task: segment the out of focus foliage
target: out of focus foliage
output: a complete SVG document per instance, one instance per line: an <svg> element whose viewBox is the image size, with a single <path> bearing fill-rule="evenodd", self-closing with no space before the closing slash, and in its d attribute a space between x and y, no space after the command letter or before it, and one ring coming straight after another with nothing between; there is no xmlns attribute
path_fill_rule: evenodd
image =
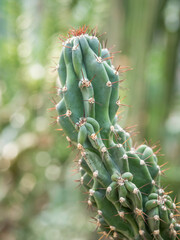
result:
<svg viewBox="0 0 180 240"><path fill-rule="evenodd" d="M124 102L134 106L121 114L123 126L137 124L140 130L139 139L147 138L153 142L161 140L162 152L166 154L161 160L162 164L167 161L171 169L166 175L165 181L171 184L170 188L178 194L178 187L180 183L180 134L180 6L179 0L153 0L149 1L139 0L94 0L90 1L82 0L15 0L0 0L0 7L0 145L0 240L22 240L26 239L49 240L53 235L53 240L66 239L78 240L85 239L92 240L96 238L93 232L95 226L88 221L89 217L84 204L80 202L84 200L80 191L75 189L77 185L73 182L77 177L73 173L74 165L71 160L78 157L76 152L66 148L68 144L60 131L55 131L59 126L51 124L56 113L46 111L53 106L53 101L57 99L55 91L57 75L55 69L60 51L62 46L58 38L59 34L66 34L71 26L75 27L86 24L92 27L98 26L99 32L108 31L107 36L103 36L104 41L108 38L108 47L115 43L115 50L123 50L122 54L115 57L114 65L122 64L131 66L135 69L127 75L128 80L124 86L129 88L129 92L122 89L122 95L128 96Z"/></svg>

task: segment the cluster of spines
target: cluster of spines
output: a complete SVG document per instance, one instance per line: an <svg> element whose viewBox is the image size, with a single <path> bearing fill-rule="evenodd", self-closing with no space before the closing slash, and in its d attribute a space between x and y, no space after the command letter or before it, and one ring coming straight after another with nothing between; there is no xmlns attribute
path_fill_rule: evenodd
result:
<svg viewBox="0 0 180 240"><path fill-rule="evenodd" d="M114 181L109 184L110 185L97 187L94 183L98 179L99 171L95 170L89 174L88 173L92 170L86 169L88 168L87 163L88 161L86 152L82 152L83 158L80 159L78 163L81 174L80 184L85 187L89 196L87 202L89 207L94 206L98 209L97 212L98 215L96 219L97 227L101 227L104 231L102 236L111 236L118 239L122 237L118 230L119 230L116 226L110 225L103 219L103 208L101 208L101 204L106 206L106 201L108 200L113 203L118 213L107 216L111 218L118 216L124 220L124 221L129 223L131 227L134 226L134 231L140 235L144 239L152 239L150 235L146 231L146 224L148 223L151 232L154 239L178 239L178 235L179 227L176 223L175 217L177 214L176 204L172 202L172 199L165 193L163 189L158 186L156 181L152 179L152 185L156 187L156 191L148 195L148 199L146 201L145 207L143 207L142 195L148 193L143 193L143 186L137 188L136 185L131 182L133 177L131 173L127 172L123 174ZM165 234L167 234L167 238L162 238L160 228L160 224L164 224L167 231ZM105 194L98 198L96 195L98 191ZM134 218L137 223L138 228L135 227L136 224L132 222ZM99 201L99 207L94 203ZM158 167L158 174L162 174ZM123 239L131 239L132 235L127 238ZM118 189L118 195L117 197L117 187ZM132 213L134 215L132 218Z"/></svg>
<svg viewBox="0 0 180 240"><path fill-rule="evenodd" d="M63 49L59 64L57 68L60 78L62 87L58 90L63 99L56 106L58 113L57 122L59 122L67 135L67 140L75 144L81 153L82 157L78 162L81 175L80 184L84 186L89 196L87 201L89 206L94 206L97 210L97 216L96 220L98 228L102 229L102 237L116 239L178 239L178 232L180 228L175 219L176 206L160 186L160 176L163 172L157 164L157 158L153 150L145 145L141 145L136 149L132 147L132 143L131 136L116 123L116 113L121 103L119 97L119 71L121 67L115 69L111 62L111 56L107 48L101 49L100 43L95 35L90 36L86 33L87 29L83 28L69 32L72 37L63 42Z"/></svg>

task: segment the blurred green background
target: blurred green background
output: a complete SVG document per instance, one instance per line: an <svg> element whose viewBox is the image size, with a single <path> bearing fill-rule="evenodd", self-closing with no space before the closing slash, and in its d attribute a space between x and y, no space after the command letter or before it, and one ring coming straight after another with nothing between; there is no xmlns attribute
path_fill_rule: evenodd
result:
<svg viewBox="0 0 180 240"><path fill-rule="evenodd" d="M160 157L160 165L168 161L167 165L163 169L170 168L163 180L164 186L168 185L167 190L173 190L172 196L180 199L180 58L180 0L174 0L70 0L0 0L0 7L0 203L0 240L7 240L94 240L99 238L95 232L95 225L89 222L89 216L94 216L88 210L84 201L85 197L81 189L76 189L77 185L74 181L77 177L73 160L78 153L70 150L64 136L59 132L54 130L60 126L49 125L53 120L52 116L56 116L56 112L48 112L47 109L53 107L51 101L52 97L58 101L55 91L57 72L53 70L56 66L62 46L58 39L59 34L66 34L70 27L77 27L86 24L93 28L97 26L99 33L108 32L102 38L110 48L115 44L113 51L123 50L121 54L117 54L113 62L114 66L123 65L129 65L134 69L123 76L127 79L121 88L121 96L127 96L123 103L131 105L131 107L122 109L120 124L124 127L135 125L138 132L136 139L139 144L147 139L148 144L160 143L161 151L165 156Z"/></svg>

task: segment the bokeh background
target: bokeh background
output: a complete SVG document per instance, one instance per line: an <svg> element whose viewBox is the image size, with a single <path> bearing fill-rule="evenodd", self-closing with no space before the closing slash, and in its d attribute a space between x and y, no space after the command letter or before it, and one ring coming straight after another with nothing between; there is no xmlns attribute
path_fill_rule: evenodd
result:
<svg viewBox="0 0 180 240"><path fill-rule="evenodd" d="M160 156L160 165L168 162L164 169L169 168L163 181L168 190L173 190L172 196L180 200L180 66L180 0L174 0L52 0L0 0L0 7L0 203L0 240L7 240L86 240L93 240L98 239L95 229L95 225L89 222L89 216L93 216L84 203L85 196L81 188L76 189L78 184L73 181L78 178L74 169L73 160L78 153L67 148L65 137L59 132L54 130L59 127L50 124L53 120L52 116L56 116L55 112L48 112L47 109L53 107L52 98L58 101L55 91L57 76L55 69L62 46L58 38L59 34L66 34L70 27L77 27L86 24L93 28L97 26L99 33L107 32L101 39L107 42L107 46L111 47L115 44L113 51L121 50L122 54L116 54L113 65L129 65L134 69L123 76L128 80L121 87L121 96L127 96L123 103L130 105L132 107L122 109L120 124L124 127L134 125L139 133L136 137L136 141L140 144L146 139L149 144L160 143L161 151L166 156Z"/></svg>

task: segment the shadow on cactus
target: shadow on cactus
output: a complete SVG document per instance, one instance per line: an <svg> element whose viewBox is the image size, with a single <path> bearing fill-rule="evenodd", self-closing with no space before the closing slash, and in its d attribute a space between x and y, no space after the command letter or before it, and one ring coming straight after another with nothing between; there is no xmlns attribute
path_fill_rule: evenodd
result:
<svg viewBox="0 0 180 240"><path fill-rule="evenodd" d="M95 218L97 226L102 235L99 239L138 239L173 240L178 239L178 234L180 227L176 219L177 212L176 205L168 194L161 188L160 177L163 171L160 169L156 155L151 148L145 145L141 145L135 149L132 145L131 135L118 125L116 113L121 104L119 98L119 72L122 69L115 69L111 62L111 55L107 48L102 48L97 36L94 31L87 31L87 27L83 27L76 30L72 28L69 32L67 41L63 41L63 46L58 69L61 85L59 92L62 99L56 106L59 115L57 119L65 133L69 142L77 147L81 154L81 158L78 163L81 175L80 182L88 193L88 205L94 209L97 215Z"/></svg>

